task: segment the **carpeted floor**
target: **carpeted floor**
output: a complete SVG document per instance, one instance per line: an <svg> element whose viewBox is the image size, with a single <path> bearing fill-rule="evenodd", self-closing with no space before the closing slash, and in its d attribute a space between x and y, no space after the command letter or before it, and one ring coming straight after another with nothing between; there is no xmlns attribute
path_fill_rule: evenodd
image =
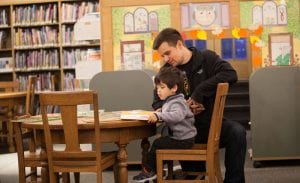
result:
<svg viewBox="0 0 300 183"><path fill-rule="evenodd" d="M278 161L272 161L264 162L263 167L259 168L253 168L253 163L249 157L249 153L246 157L245 170L246 183L300 183L300 160ZM6 154L0 154L0 183L18 183L18 172L17 157L16 153L10 153ZM83 174L81 177L81 183L89 183L96 182L95 174ZM103 183L113 183L113 175L111 171L103 171ZM132 166L131 165L129 172L129 182L131 182L133 176L140 172L138 169ZM0 147L0 152L6 151L2 144ZM224 159L224 149L221 152L221 159ZM248 145L252 145L249 141L250 137L248 132ZM222 163L222 170L223 176L225 171Z"/></svg>

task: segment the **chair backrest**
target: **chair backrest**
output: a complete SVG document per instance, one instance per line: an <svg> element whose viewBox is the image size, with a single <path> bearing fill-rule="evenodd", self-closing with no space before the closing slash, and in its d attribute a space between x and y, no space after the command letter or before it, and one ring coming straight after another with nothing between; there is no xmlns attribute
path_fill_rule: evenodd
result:
<svg viewBox="0 0 300 183"><path fill-rule="evenodd" d="M101 160L100 137L99 119L98 108L98 98L96 93L92 91L84 91L64 92L56 92L40 93L40 100L41 110L43 121L47 152L49 167L49 169L52 169L56 163L57 158L63 158L64 162L69 164L76 163L80 158L87 157L91 157L96 158L96 162L95 166L91 167L91 171L101 171ZM94 110L94 122L90 127L95 129L95 140L90 143L95 143L95 151L92 150L88 151L82 151L80 147L77 116L77 105L81 105L84 104L91 104ZM59 106L62 122L64 135L65 149L61 151L54 149L53 146L52 136L50 135L56 130L51 130L48 117L47 110L47 106Z"/></svg>
<svg viewBox="0 0 300 183"><path fill-rule="evenodd" d="M20 89L20 83L17 81L2 81L4 82L0 82L0 92L8 92L19 91Z"/></svg>
<svg viewBox="0 0 300 183"><path fill-rule="evenodd" d="M101 102L99 107L107 111L130 110L138 109L147 110L152 110L151 106L153 98L153 91L154 87L152 78L155 74L154 71L148 70L130 70L128 71L121 71L101 72L95 75L91 80L89 86L91 90L97 91L97 93L101 95Z"/></svg>
<svg viewBox="0 0 300 183"><path fill-rule="evenodd" d="M223 114L226 98L226 97L228 93L228 83L219 83L217 87L213 111L211 119L209 134L208 139L207 147L208 153L211 152L218 152L219 148L219 144L221 128L222 124Z"/></svg>
<svg viewBox="0 0 300 183"><path fill-rule="evenodd" d="M37 78L36 76L30 76L28 77L27 90L26 99L25 110L25 114L35 115L34 114L34 108L35 104L34 106L35 98L35 89Z"/></svg>

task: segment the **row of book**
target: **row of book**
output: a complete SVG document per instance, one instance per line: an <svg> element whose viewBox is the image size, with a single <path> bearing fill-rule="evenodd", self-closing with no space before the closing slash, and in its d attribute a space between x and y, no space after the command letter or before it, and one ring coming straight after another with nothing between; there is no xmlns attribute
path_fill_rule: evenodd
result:
<svg viewBox="0 0 300 183"><path fill-rule="evenodd" d="M93 12L99 12L99 1L90 2L90 1L88 2L84 2L76 3L78 2L70 3L62 3L62 9L61 7L62 13L62 22L74 22L84 16L85 14Z"/></svg>
<svg viewBox="0 0 300 183"><path fill-rule="evenodd" d="M8 26L8 21L9 23L8 18L8 9L0 9L0 28L2 26L3 27Z"/></svg>
<svg viewBox="0 0 300 183"><path fill-rule="evenodd" d="M49 73L42 73L34 75L37 76L37 80L35 86L35 90L36 92L47 91L53 91L55 88L54 83L52 81L52 77L51 72L47 72ZM29 75L19 75L17 78L17 79L21 84L21 89L22 91L26 91L27 86L28 82L28 79Z"/></svg>
<svg viewBox="0 0 300 183"><path fill-rule="evenodd" d="M90 43L87 41L76 41L74 38L74 26L72 25L62 25L62 41L64 46L69 45L85 45Z"/></svg>
<svg viewBox="0 0 300 183"><path fill-rule="evenodd" d="M70 68L74 67L77 62L84 61L89 61L98 60L98 62L101 58L100 49L97 48L93 49L89 48L91 49L77 49L63 50L63 59L64 67Z"/></svg>
<svg viewBox="0 0 300 183"><path fill-rule="evenodd" d="M46 69L59 69L59 54L57 49L53 49L55 50L36 50L29 52L16 52L15 57L15 67L17 71L20 70L24 71Z"/></svg>
<svg viewBox="0 0 300 183"><path fill-rule="evenodd" d="M64 75L64 90L68 91L72 91L75 90L75 74L71 72L65 72Z"/></svg>
<svg viewBox="0 0 300 183"><path fill-rule="evenodd" d="M37 46L35 47L46 46L51 46L58 45L58 28L56 27L48 26L44 26L40 28L19 28L15 29L14 34L14 44L17 48L28 47Z"/></svg>
<svg viewBox="0 0 300 183"><path fill-rule="evenodd" d="M10 40L10 32L7 30L0 30L0 49L5 49L9 47L11 46L8 44Z"/></svg>
<svg viewBox="0 0 300 183"><path fill-rule="evenodd" d="M1 57L0 60L0 73L3 72L12 72L12 57Z"/></svg>
<svg viewBox="0 0 300 183"><path fill-rule="evenodd" d="M13 13L14 21L14 25L32 25L48 23L57 23L58 21L58 15L57 4L53 3L48 3L50 4L36 4L24 6L24 5L15 7Z"/></svg>
<svg viewBox="0 0 300 183"><path fill-rule="evenodd" d="M56 77L49 72L47 73L35 74L35 75L37 78L35 85L35 93L38 93L46 91L54 91L55 89L55 83L53 82L53 78ZM19 75L17 78L17 79L21 84L21 88L19 88L23 91L26 91L28 82L29 75ZM36 115L41 114L39 101L37 97L35 97L34 106L35 112L34 110L34 115ZM58 106L49 106L48 105L47 110L49 113L54 113L59 111L60 110L56 107ZM25 108L24 106L20 106L17 108L17 112L20 114L24 114L25 110Z"/></svg>

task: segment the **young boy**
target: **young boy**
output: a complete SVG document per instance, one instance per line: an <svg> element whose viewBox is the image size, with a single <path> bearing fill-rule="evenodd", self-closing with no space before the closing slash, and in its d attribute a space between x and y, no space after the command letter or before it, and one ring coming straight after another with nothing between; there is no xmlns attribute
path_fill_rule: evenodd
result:
<svg viewBox="0 0 300 183"><path fill-rule="evenodd" d="M156 179L156 149L182 149L191 148L194 143L194 139L197 133L196 129L194 126L194 116L189 107L182 93L184 89L184 80L183 73L178 69L174 67L165 67L167 68L162 68L154 80L156 87L158 96L165 102L160 110L158 110L149 116L148 123L155 123L159 121L164 122L168 130L167 135L163 135L159 138L155 140L152 145L151 149L148 154L146 163L142 165L142 172L132 178L136 182L143 182L151 180Z"/></svg>

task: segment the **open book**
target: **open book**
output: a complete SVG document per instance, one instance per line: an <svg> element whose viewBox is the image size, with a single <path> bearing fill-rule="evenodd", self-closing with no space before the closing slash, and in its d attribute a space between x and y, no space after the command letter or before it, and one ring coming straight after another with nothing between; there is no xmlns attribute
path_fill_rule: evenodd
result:
<svg viewBox="0 0 300 183"><path fill-rule="evenodd" d="M126 120L148 120L149 115L153 113L154 111L137 110L132 110L128 111L122 111L121 114L120 118Z"/></svg>

